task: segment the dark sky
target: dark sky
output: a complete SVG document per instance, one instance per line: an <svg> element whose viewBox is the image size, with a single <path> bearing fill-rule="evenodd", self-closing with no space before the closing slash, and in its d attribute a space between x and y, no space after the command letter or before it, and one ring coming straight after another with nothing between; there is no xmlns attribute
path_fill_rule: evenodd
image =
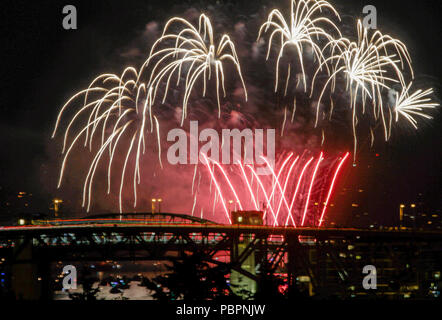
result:
<svg viewBox="0 0 442 320"><path fill-rule="evenodd" d="M118 61L119 50L129 46L148 22L152 20L163 22L172 15L171 10L179 14L180 10L195 5L202 8L213 1L161 1L141 0L38 1L2 0L0 4L0 112L0 145L1 149L0 172L0 186L3 193L29 190L42 199L50 198L52 187L40 187L46 182L41 170L59 170L41 165L46 162L51 131L59 108L71 95L88 84L92 76L104 72L120 72L123 66ZM441 116L439 112L435 119L417 132L404 130L404 136L374 150L380 154L378 169L368 181L371 187L367 195L387 211L394 207L401 201L410 201L420 193L424 193L425 201L433 208L441 208ZM411 1L407 0L387 0L366 1L335 0L331 1L342 15L361 15L362 8L368 4L376 5L378 12L378 28L403 40L409 48L416 73L421 82L440 91L441 60L442 52L440 44L442 2L438 0ZM62 7L72 3L78 10L78 30L65 31L62 27ZM236 1L245 16L260 7L261 1ZM285 1L262 1L277 6Z"/></svg>

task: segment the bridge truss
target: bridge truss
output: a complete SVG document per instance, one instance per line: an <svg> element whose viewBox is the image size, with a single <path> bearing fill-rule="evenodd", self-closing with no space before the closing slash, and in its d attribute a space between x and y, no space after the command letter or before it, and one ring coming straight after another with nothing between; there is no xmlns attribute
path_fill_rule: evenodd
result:
<svg viewBox="0 0 442 320"><path fill-rule="evenodd" d="M435 297L432 290L439 278L442 270L442 232L392 231L379 231L348 229L277 228L263 226L235 226L219 225L200 220L181 218L172 222L167 215L139 219L106 217L77 220L54 221L37 226L13 227L0 229L0 256L3 262L0 269L29 265L36 265L41 279L50 278L49 265L54 262L103 261L111 260L117 261L179 260L194 254L212 265L222 266L231 271L235 271L257 282L258 288L262 279L277 276L284 278L289 289L304 289L311 295L322 297L369 297L375 293L362 288L363 266L372 265L377 268L377 296L428 298ZM245 262L253 254L256 266L255 272L243 267ZM45 281L41 281L42 293L46 288ZM238 250L238 244L243 244L242 249Z"/></svg>

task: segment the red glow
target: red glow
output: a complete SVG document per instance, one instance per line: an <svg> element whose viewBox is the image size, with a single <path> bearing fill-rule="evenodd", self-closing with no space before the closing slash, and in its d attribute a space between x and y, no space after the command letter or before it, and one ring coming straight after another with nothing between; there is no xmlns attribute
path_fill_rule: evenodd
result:
<svg viewBox="0 0 442 320"><path fill-rule="evenodd" d="M305 219L308 207L311 194L311 193L313 186L317 171L319 167L320 161L321 163L323 153L321 152L314 170L311 181L308 193L306 202L303 216L301 226L304 226Z"/></svg>
<svg viewBox="0 0 442 320"><path fill-rule="evenodd" d="M226 215L228 219L229 223L231 223L230 214L229 216L229 211L228 211L224 200L219 186L217 181L210 167L210 164L206 156L203 154L205 160L205 164L206 164L212 178L212 180L215 184L222 202Z"/></svg>
<svg viewBox="0 0 442 320"><path fill-rule="evenodd" d="M275 174L274 170L271 166L269 162L263 157L267 165L270 169L272 174L275 179L275 183L270 198L272 198L275 192L276 188L277 185L280 192L281 192L281 196L280 203L281 204L283 200L285 204L288 211L290 211L290 209L287 203L284 190L282 188L279 181L279 178L286 165L288 161L292 156L294 154L290 154L286 159L280 169L278 175ZM276 227L280 209L280 205L279 205L277 209L274 224ZM297 160L296 158L295 163Z"/></svg>
<svg viewBox="0 0 442 320"><path fill-rule="evenodd" d="M319 222L319 225L317 226L321 226L322 222L323 222L323 218L325 214L330 198L331 195L336 181L336 179L341 168L346 159L349 157L349 154L348 151L340 162L334 174L329 190L322 212Z"/></svg>
<svg viewBox="0 0 442 320"><path fill-rule="evenodd" d="M290 216L292 216L292 222L293 220L292 211L295 199L297 195L300 185L303 176L305 171L311 162L314 158L312 157L306 164L303 169L299 177L297 184L292 200L290 207ZM287 227L288 221L288 216L285 224ZM295 222L294 225L296 228Z"/></svg>
<svg viewBox="0 0 442 320"><path fill-rule="evenodd" d="M225 172L221 166L218 162L214 162L216 166L217 165L218 166L229 186L234 195L237 202L239 204L240 210L243 210L243 208L237 194L230 181L228 177Z"/></svg>
<svg viewBox="0 0 442 320"><path fill-rule="evenodd" d="M299 158L299 155L292 164L290 168L284 184L283 194L284 196L284 201L287 207L286 194L287 186L287 185L291 175L293 169ZM289 218L290 217L294 226L296 227L296 226L295 222L291 213L291 204L288 208L287 206L288 211L289 215L288 213L287 218ZM278 206L278 213L279 211L282 203L282 199L281 199Z"/></svg>
<svg viewBox="0 0 442 320"><path fill-rule="evenodd" d="M210 175L209 180L216 185L215 197L199 196L198 205L202 210L213 209L213 216L216 217L216 212L220 210L219 201L225 214L230 215L226 204L234 199L239 205L241 210L263 210L265 223L274 227L283 226L297 226L296 220L302 226L321 226L330 200L336 185L337 177L349 155L347 152L339 161L338 165L333 169L338 161L334 159L326 159L321 151L318 157L312 156L308 158L301 156L294 157L292 153L281 159L273 166L264 158L266 165L271 175L258 175L254 165L240 163L227 167L204 156L204 158L214 164L206 163ZM203 191L212 193L209 188L204 188ZM310 165L316 160L315 167ZM320 207L320 203L324 203L324 207ZM316 215L320 215L319 222ZM246 166L250 172L246 171Z"/></svg>
<svg viewBox="0 0 442 320"><path fill-rule="evenodd" d="M259 210L259 206L258 205L255 197L253 193L253 191L249 182L249 180L246 173L244 169L244 167L240 161L239 163L238 163L241 169L242 174L243 174L244 181L245 181L254 204L255 208L255 210Z"/></svg>

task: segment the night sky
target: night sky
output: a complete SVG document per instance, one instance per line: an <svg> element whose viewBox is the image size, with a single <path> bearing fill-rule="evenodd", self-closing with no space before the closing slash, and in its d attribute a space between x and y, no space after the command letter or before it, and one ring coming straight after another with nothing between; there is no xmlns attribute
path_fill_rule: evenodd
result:
<svg viewBox="0 0 442 320"><path fill-rule="evenodd" d="M190 6L201 8L214 1L134 1L124 0L56 1L52 0L42 1L2 0L0 4L0 84L0 142L1 148L0 173L0 201L19 191L33 192L35 201L34 211L47 211L48 201L55 195L63 197L63 190L55 191L55 185L49 185L46 177L49 171L58 171L58 167L52 167L48 161L50 153L58 149L51 142L50 135L60 106L77 91L87 86L94 75L106 72L119 73L128 62L122 58L122 50L126 50L137 44L135 40L148 22L153 20L163 23L173 15L178 15ZM390 223L399 202L415 202L418 197L431 211L442 208L441 195L441 112L435 114L435 119L421 126L420 131L404 130L389 143L379 144L372 150L365 150L359 167L348 169L340 187L365 187L364 197L376 219ZM362 8L369 4L375 5L378 11L378 28L400 39L407 45L413 60L414 69L420 84L434 87L440 98L440 76L442 72L441 25L442 2L438 0L410 1L406 0L386 0L366 1L332 0L331 2L342 15L362 16ZM74 4L78 11L78 30L63 30L62 25L62 7L68 4ZM232 2L245 17L265 3L278 7L286 1L250 1ZM374 168L369 171L358 169L371 164Z"/></svg>

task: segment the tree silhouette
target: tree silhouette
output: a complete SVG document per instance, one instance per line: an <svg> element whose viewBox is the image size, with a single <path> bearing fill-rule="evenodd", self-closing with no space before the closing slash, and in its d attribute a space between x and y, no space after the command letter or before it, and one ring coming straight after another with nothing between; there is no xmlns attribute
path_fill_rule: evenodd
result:
<svg viewBox="0 0 442 320"><path fill-rule="evenodd" d="M85 267L83 272L84 274L83 280L81 282L83 288L83 292L81 293L69 293L69 297L73 300L82 301L87 301L85 300L92 301L97 300L96 296L99 291L99 288L92 288L93 284L99 280L95 277L90 276L90 271L86 268Z"/></svg>
<svg viewBox="0 0 442 320"><path fill-rule="evenodd" d="M226 266L220 265L214 265L204 261L202 254L197 253L192 255L187 255L179 260L174 260L171 266L166 266L169 272L151 280L146 279L141 283L154 292L153 297L158 300L175 300L179 299L194 300L208 300L228 298L234 298L235 296L232 292L227 282L229 271Z"/></svg>

